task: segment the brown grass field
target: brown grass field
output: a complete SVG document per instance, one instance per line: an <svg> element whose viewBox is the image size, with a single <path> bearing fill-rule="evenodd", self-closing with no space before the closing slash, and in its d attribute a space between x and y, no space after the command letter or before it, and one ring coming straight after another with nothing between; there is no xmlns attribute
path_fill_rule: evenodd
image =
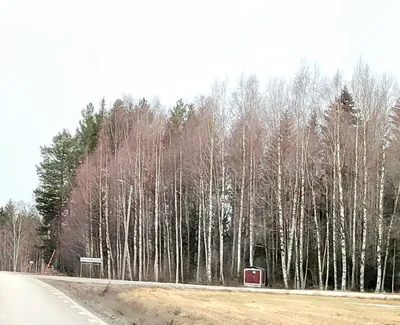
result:
<svg viewBox="0 0 400 325"><path fill-rule="evenodd" d="M76 298L81 304L95 312L111 325L117 324L142 325L175 325L204 324L211 325L280 324L319 324L328 325L351 324L380 324L389 325L400 324L400 301L393 301L313 296L302 296L248 292L236 292L165 288L155 288L114 286L106 289L106 286L71 283L60 281L45 281L64 291L71 296Z"/></svg>

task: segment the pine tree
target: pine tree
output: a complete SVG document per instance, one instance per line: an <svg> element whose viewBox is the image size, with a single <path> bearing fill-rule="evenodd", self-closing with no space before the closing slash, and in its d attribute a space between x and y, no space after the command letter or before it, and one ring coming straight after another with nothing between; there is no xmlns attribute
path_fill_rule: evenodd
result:
<svg viewBox="0 0 400 325"><path fill-rule="evenodd" d="M68 198L74 179L75 172L78 165L78 161L80 150L78 143L77 138L72 136L67 130L63 130L53 138L53 143L49 146L41 147L42 162L37 167L37 171L40 183L38 188L34 191L36 203L36 207L42 218L43 225L40 227L39 231L43 241L43 257L47 263L54 249L60 249L60 239L62 227L62 223L66 213ZM63 267L60 255L58 256L56 267L63 269Z"/></svg>
<svg viewBox="0 0 400 325"><path fill-rule="evenodd" d="M0 227L5 227L9 223L10 219L14 216L16 212L16 208L14 203L10 198L9 200L5 206L4 207L0 207Z"/></svg>
<svg viewBox="0 0 400 325"><path fill-rule="evenodd" d="M104 97L101 102L101 106L99 112L96 112L92 103L88 104L85 109L81 110L82 118L79 122L79 126L76 131L76 135L81 152L81 156L88 155L96 149L98 141L100 131L103 119L106 113L105 110L105 102Z"/></svg>
<svg viewBox="0 0 400 325"><path fill-rule="evenodd" d="M352 94L351 94L347 88L347 86L346 86L342 89L340 97L336 99L336 102L340 104L340 106L339 106L344 114L344 116L342 113L343 119L349 120L353 125L357 123L356 122L357 110L355 109L355 105Z"/></svg>
<svg viewBox="0 0 400 325"><path fill-rule="evenodd" d="M0 227L2 227L6 222L6 216L7 218L6 213L4 207L0 207Z"/></svg>

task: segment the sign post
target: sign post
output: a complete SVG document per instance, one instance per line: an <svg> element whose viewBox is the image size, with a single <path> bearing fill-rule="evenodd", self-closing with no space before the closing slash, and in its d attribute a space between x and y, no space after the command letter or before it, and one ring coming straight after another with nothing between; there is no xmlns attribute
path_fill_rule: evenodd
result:
<svg viewBox="0 0 400 325"><path fill-rule="evenodd" d="M54 256L56 252L56 251L55 249L52 253L51 257L47 265L45 270L44 270L43 274L46 274L47 271L50 266Z"/></svg>
<svg viewBox="0 0 400 325"><path fill-rule="evenodd" d="M100 258L86 257L80 257L80 277L82 277L82 267L84 264L89 265L89 276L91 279L92 269L92 265L97 265L101 266L103 262L104 261ZM101 276L101 271L100 273L100 278Z"/></svg>

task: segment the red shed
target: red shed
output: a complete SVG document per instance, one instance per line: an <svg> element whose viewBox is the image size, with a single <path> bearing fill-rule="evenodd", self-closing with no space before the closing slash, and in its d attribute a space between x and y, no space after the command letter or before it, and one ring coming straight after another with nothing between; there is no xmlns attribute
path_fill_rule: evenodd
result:
<svg viewBox="0 0 400 325"><path fill-rule="evenodd" d="M251 287L263 287L265 286L265 282L266 276L265 269L260 267L248 267L244 269L244 286Z"/></svg>

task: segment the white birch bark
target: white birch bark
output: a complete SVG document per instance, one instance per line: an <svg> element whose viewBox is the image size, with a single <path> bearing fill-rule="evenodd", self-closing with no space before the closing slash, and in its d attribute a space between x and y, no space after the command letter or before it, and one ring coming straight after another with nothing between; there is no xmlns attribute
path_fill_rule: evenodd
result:
<svg viewBox="0 0 400 325"><path fill-rule="evenodd" d="M117 206L117 221L116 242L116 254L117 274L114 271L114 279L116 275L117 279L121 279L122 261L122 250L123 252L121 241L121 216L123 216L123 213L121 209L121 195L119 192L116 204Z"/></svg>
<svg viewBox="0 0 400 325"><path fill-rule="evenodd" d="M208 255L208 248L207 229L207 223L205 202L205 198L204 181L205 180L201 179L201 198L202 210L203 230L204 253L205 267L207 271Z"/></svg>
<svg viewBox="0 0 400 325"><path fill-rule="evenodd" d="M245 132L245 126L243 126L242 129L242 171L241 180L240 199L238 227L237 240L237 268L236 273L238 278L240 278L241 272L242 263L241 258L242 234L243 213L244 209L244 197L245 175L245 170L246 172L245 163L246 155Z"/></svg>
<svg viewBox="0 0 400 325"><path fill-rule="evenodd" d="M397 241L395 239L394 242L393 249L392 266L392 293L396 292L395 291L395 278L396 260L396 245Z"/></svg>
<svg viewBox="0 0 400 325"><path fill-rule="evenodd" d="M249 257L249 261L251 266L254 266L254 158L252 153L250 153L250 175L249 206Z"/></svg>
<svg viewBox="0 0 400 325"><path fill-rule="evenodd" d="M113 260L113 256L111 246L110 234L109 229L109 204L108 199L109 201L108 190L108 179L107 177L104 195L104 204L105 202L104 210L104 214L105 232L106 240L107 262L107 275L108 279L111 279L112 275L112 265L114 265Z"/></svg>
<svg viewBox="0 0 400 325"><path fill-rule="evenodd" d="M210 282L212 281L212 272L211 268L212 252L211 242L213 221L213 214L212 195L213 185L212 187L213 181L213 174L214 152L214 133L213 126L211 126L211 137L210 156L209 179L209 196L208 201L209 199L208 216L208 226L207 243L208 241L207 267L206 271L207 277L207 281ZM212 119L211 123L215 122Z"/></svg>
<svg viewBox="0 0 400 325"><path fill-rule="evenodd" d="M142 282L143 268L143 228L142 224L143 204L143 195L142 174L142 163L141 159L140 150L139 151L139 161L138 182L139 199L138 212L138 251L138 280Z"/></svg>
<svg viewBox="0 0 400 325"><path fill-rule="evenodd" d="M382 159L380 177L379 188L378 219L377 221L378 235L376 252L377 258L376 260L377 264L377 282L375 292L380 292L381 287L382 275L382 253L383 231L383 206L384 184L385 178L386 156L386 148L384 145L382 152Z"/></svg>
<svg viewBox="0 0 400 325"><path fill-rule="evenodd" d="M338 123L337 132L337 140L336 144L337 148L336 150L337 158L337 164L338 186L339 202L340 224L340 239L341 245L342 267L342 273L341 290L346 290L347 270L347 258L346 249L345 226L345 215L344 211L343 192L342 173L341 168L340 149L339 125Z"/></svg>
<svg viewBox="0 0 400 325"><path fill-rule="evenodd" d="M91 194L89 194L89 256L93 256L93 205L91 197Z"/></svg>
<svg viewBox="0 0 400 325"><path fill-rule="evenodd" d="M363 218L362 241L361 249L360 272L360 292L364 292L365 265L366 246L367 234L367 225L368 221L367 208L367 189L368 181L367 158L367 147L366 134L367 136L366 129L366 121L364 121L363 126L363 204L362 202L363 210Z"/></svg>
<svg viewBox="0 0 400 325"><path fill-rule="evenodd" d="M295 235L295 288L299 290L301 289L300 277L299 270L299 257L298 232L298 231L296 226Z"/></svg>
<svg viewBox="0 0 400 325"><path fill-rule="evenodd" d="M355 281L356 259L356 234L357 202L358 180L358 129L359 127L358 122L358 118L357 121L355 135L355 154L354 167L355 169L354 174L353 197L353 204L352 227L352 266L351 283L351 287L353 291L355 288Z"/></svg>
<svg viewBox="0 0 400 325"><path fill-rule="evenodd" d="M157 149L156 147L155 168L155 187L154 210L154 247L155 251L154 264L154 279L157 283L159 279L159 247L158 242L159 238L158 234L159 226L159 175L159 159L157 156Z"/></svg>
<svg viewBox="0 0 400 325"><path fill-rule="evenodd" d="M334 149L333 166L333 180L332 201L332 236L333 252L333 256L334 278L334 290L338 290L337 271L337 257L336 248L337 230L336 209L336 179L337 174L336 169L337 169L336 164L337 155L336 154L336 148Z"/></svg>
<svg viewBox="0 0 400 325"><path fill-rule="evenodd" d="M182 283L184 281L183 276L184 276L183 267L183 262L184 264L183 257L183 249L182 228L182 196L183 198L182 189L182 148L180 144L180 156L179 161L180 165L179 170L179 244L180 264L180 274Z"/></svg>
<svg viewBox="0 0 400 325"><path fill-rule="evenodd" d="M328 185L326 181L325 185L326 197L326 249L327 253L326 262L326 273L325 290L329 289L328 288L329 282L329 277L330 259L330 241L329 236L330 232L329 221L329 211L328 196L329 198Z"/></svg>
<svg viewBox="0 0 400 325"><path fill-rule="evenodd" d="M100 277L102 278L104 277L103 250L103 217L100 213L99 218L99 230L98 228L99 234L99 256L102 262L101 261L100 268Z"/></svg>
<svg viewBox="0 0 400 325"><path fill-rule="evenodd" d="M174 195L175 225L175 282L178 283L179 281L179 252L179 229L178 208L177 187L177 172L175 169L174 176Z"/></svg>
<svg viewBox="0 0 400 325"><path fill-rule="evenodd" d="M299 233L299 271L300 283L301 289L304 289L304 268L303 264L304 260L303 252L304 244L304 224L305 202L305 187L304 154L304 148L302 140L301 149L301 165L300 169L301 175L301 187L300 191L301 195L300 202L300 223L299 228L300 226Z"/></svg>
<svg viewBox="0 0 400 325"><path fill-rule="evenodd" d="M288 283L286 263L286 242L284 232L283 216L282 195L282 168L281 145L281 140L279 137L278 144L278 167L277 165L278 170L277 177L278 177L277 181L278 185L277 191L278 213L279 230L280 248L281 257L282 271L285 289L288 289ZM297 258L296 261L297 264Z"/></svg>
<svg viewBox="0 0 400 325"><path fill-rule="evenodd" d="M321 245L319 225L318 221L317 212L317 207L315 193L313 186L311 186L312 194L314 220L316 233L317 250L318 266L318 272L319 286L320 290L323 290L323 281L322 276L323 276L322 272L321 255Z"/></svg>
<svg viewBox="0 0 400 325"><path fill-rule="evenodd" d="M133 270L134 278L136 279L138 275L138 226L139 214L139 210L140 209L136 208L134 213L133 228ZM135 202L136 207L140 207L138 195L135 195ZM136 189L139 193L138 187L137 186Z"/></svg>
<svg viewBox="0 0 400 325"><path fill-rule="evenodd" d="M201 228L202 220L202 213L201 194L199 199L198 206L198 229L197 248L197 259L196 278L196 282L199 283L200 281L200 271L201 251L201 238L202 226Z"/></svg>
<svg viewBox="0 0 400 325"><path fill-rule="evenodd" d="M169 280L172 281L172 265L171 250L170 246L171 240L170 228L169 217L170 215L168 211L168 207L166 201L166 194L164 189L164 220L166 231L166 238L167 236L166 245L167 253L168 267Z"/></svg>
<svg viewBox="0 0 400 325"><path fill-rule="evenodd" d="M126 263L130 264L130 260L128 260L128 249L129 251L128 242L129 228L130 220L131 208L131 204L133 192L133 187L134 186L130 185L128 200L127 210L125 214L126 215L126 219L124 223L124 248L123 252L122 269L122 280L125 280Z"/></svg>
<svg viewBox="0 0 400 325"><path fill-rule="evenodd" d="M390 221L389 227L387 232L385 254L382 280L381 291L384 291L384 287L386 272L387 262L389 253L389 249L391 234L394 222L395 222L398 205L399 198L400 194L400 181L397 188L396 195L393 210Z"/></svg>
<svg viewBox="0 0 400 325"><path fill-rule="evenodd" d="M291 217L291 221L289 227L288 252L287 267L287 278L290 279L291 262L292 258L293 246L294 240L295 226L297 223L297 213L298 195L299 197L298 188L298 171L296 168L295 175L295 180L293 197L293 201ZM298 150L298 142L296 145L296 160L297 162Z"/></svg>
<svg viewBox="0 0 400 325"><path fill-rule="evenodd" d="M222 138L221 151L222 168L221 183L221 207L219 217L219 247L220 267L219 274L220 282L223 283L225 282L224 275L224 229L223 220L225 216L226 193L225 192L225 167L226 169L225 162L225 144L224 135L222 135L223 139Z"/></svg>

